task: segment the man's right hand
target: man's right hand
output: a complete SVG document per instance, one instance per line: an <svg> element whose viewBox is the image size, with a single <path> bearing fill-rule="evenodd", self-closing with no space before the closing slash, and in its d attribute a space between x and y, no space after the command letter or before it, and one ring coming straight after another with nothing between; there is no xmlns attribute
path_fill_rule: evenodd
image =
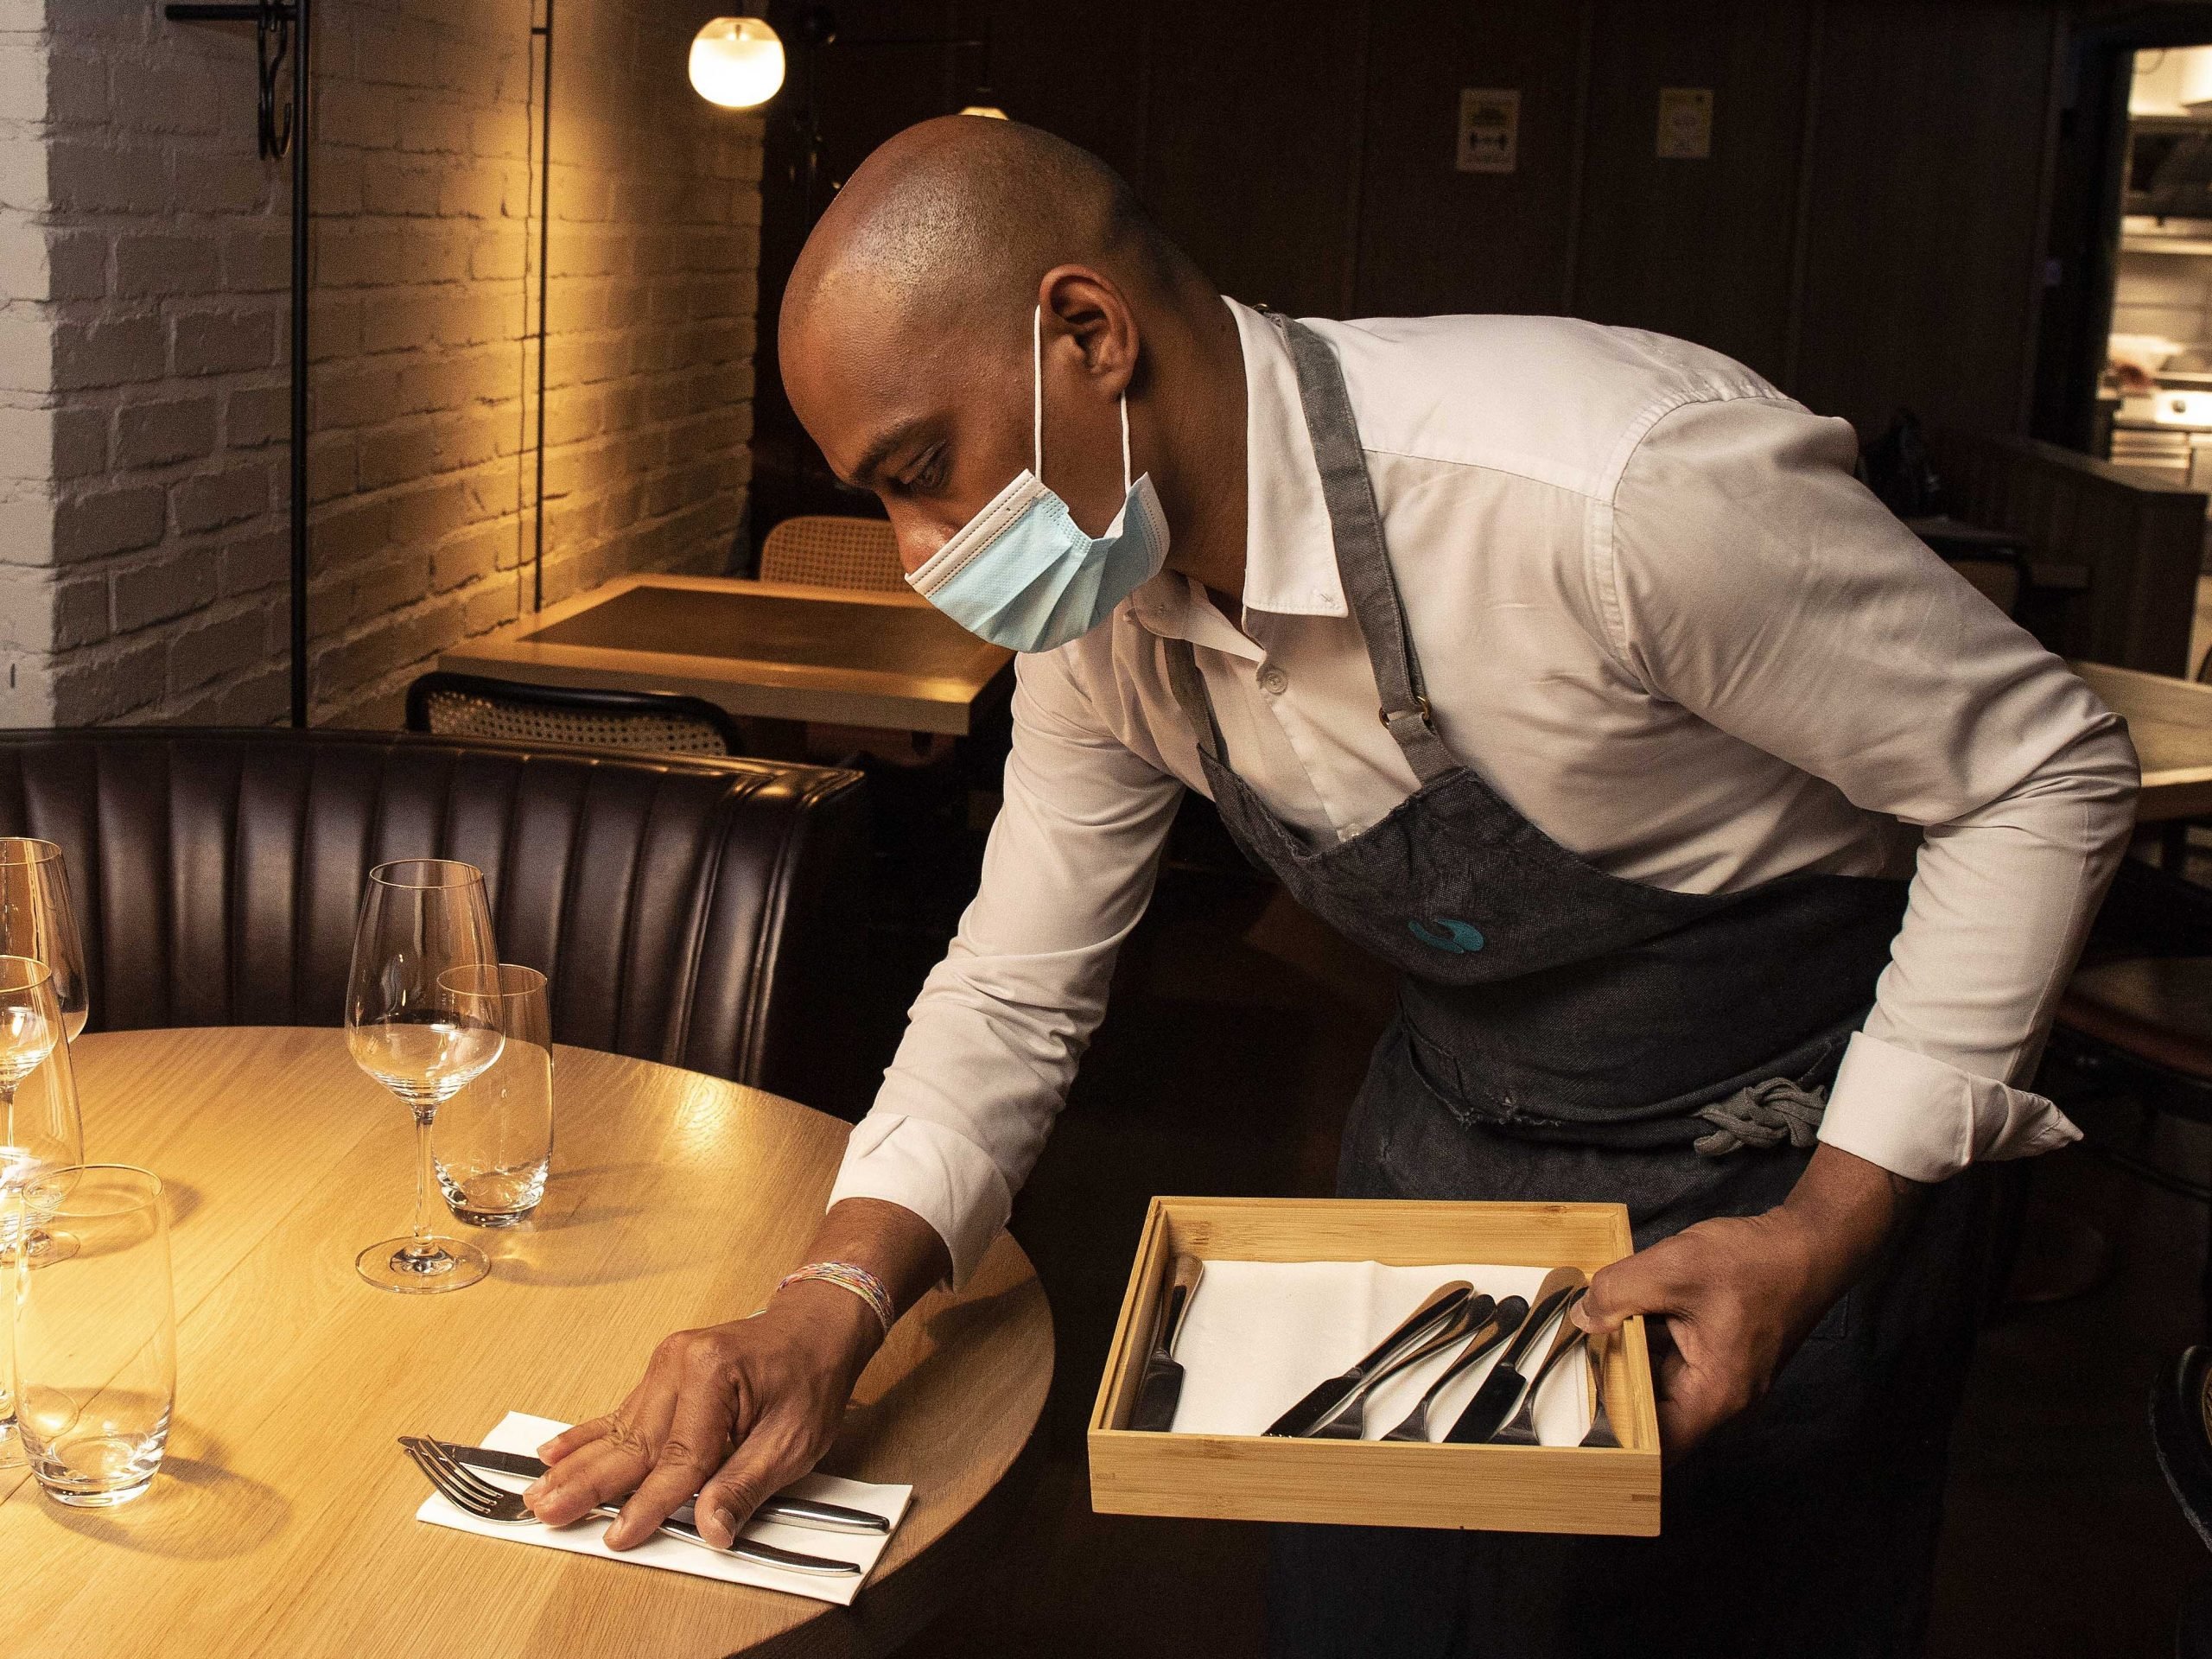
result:
<svg viewBox="0 0 2212 1659"><path fill-rule="evenodd" d="M532 1511L547 1524L561 1525L628 1496L604 1541L619 1550L641 1543L676 1509L696 1494L696 1521L706 1541L725 1548L759 1503L811 1469L836 1439L851 1390L885 1335L869 1304L836 1284L805 1280L775 1294L760 1314L733 1323L674 1333L658 1344L640 1381L616 1410L570 1428L539 1449L550 1471L524 1494ZM872 1199L849 1199L831 1209L808 1258L858 1262L877 1275L902 1310L950 1270L944 1245L931 1225L902 1207Z"/></svg>
<svg viewBox="0 0 2212 1659"><path fill-rule="evenodd" d="M604 1537L610 1548L626 1549L648 1538L670 1513L696 1494L696 1520L706 1541L725 1548L758 1504L812 1468L834 1440L853 1386L882 1334L868 1305L832 1284L804 1283L779 1293L757 1318L671 1334L657 1346L643 1378L615 1411L567 1430L539 1450L550 1470L524 1494L532 1511L548 1525L559 1525L630 1495Z"/></svg>

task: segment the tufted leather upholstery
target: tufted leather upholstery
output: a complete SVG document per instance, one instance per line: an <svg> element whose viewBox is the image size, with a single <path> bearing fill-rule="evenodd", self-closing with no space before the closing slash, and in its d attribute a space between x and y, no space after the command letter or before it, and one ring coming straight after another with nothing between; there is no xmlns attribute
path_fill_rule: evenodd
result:
<svg viewBox="0 0 2212 1659"><path fill-rule="evenodd" d="M65 849L88 958L92 1029L207 1025L334 1025L340 1021L359 895L370 867L394 857L449 855L486 873L501 955L549 974L556 1039L708 1071L854 1116L865 1103L848 1035L866 846L860 779L849 772L782 764L543 753L496 742L366 732L140 728L0 733L0 834L39 835Z"/></svg>

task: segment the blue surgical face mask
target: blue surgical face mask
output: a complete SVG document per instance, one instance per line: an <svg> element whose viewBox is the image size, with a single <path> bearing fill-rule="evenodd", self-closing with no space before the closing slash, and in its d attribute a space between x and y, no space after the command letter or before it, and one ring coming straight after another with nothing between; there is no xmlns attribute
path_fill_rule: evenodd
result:
<svg viewBox="0 0 2212 1659"><path fill-rule="evenodd" d="M1064 501L1042 481L1041 313L1033 316L1033 467L1020 474L906 581L918 592L971 633L1017 652L1045 652L1081 636L1104 621L1120 602L1162 568L1168 550L1168 530L1149 475L1130 481L1126 395L1120 406L1125 503L1103 536L1093 538L1077 526Z"/></svg>

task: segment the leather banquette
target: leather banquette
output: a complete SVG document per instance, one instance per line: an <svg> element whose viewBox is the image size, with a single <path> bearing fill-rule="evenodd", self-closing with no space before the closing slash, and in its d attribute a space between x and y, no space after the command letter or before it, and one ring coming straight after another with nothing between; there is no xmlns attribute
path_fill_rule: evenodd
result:
<svg viewBox="0 0 2212 1659"><path fill-rule="evenodd" d="M556 1040L696 1069L855 1117L871 1079L858 1075L848 1015L858 982L866 866L864 802L857 773L779 763L550 753L501 743L374 732L128 728L0 732L0 834L36 835L64 848L86 945L93 1030L207 1025L333 1025L340 1022L358 900L370 868L402 856L456 857L484 870L501 956L548 974Z"/></svg>

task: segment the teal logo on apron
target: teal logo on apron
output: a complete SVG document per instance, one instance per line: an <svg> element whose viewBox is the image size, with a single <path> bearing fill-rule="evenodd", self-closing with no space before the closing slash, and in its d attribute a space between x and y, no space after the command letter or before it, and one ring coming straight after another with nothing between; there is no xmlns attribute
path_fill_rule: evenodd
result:
<svg viewBox="0 0 2212 1659"><path fill-rule="evenodd" d="M1451 918L1439 917L1429 922L1416 919L1408 922L1408 929L1414 938L1430 947L1452 954L1466 954L1481 950L1486 943L1484 935L1471 924Z"/></svg>

